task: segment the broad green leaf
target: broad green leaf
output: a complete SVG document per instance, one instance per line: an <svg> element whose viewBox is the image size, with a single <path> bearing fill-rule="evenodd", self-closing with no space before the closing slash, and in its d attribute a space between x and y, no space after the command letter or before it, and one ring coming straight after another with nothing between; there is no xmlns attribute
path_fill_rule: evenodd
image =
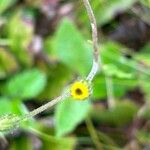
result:
<svg viewBox="0 0 150 150"><path fill-rule="evenodd" d="M95 14L97 22L98 22L98 24L102 25L107 23L112 19L113 19L118 12L123 12L132 7L133 4L139 0L108 0L110 1L102 0L93 0L89 2L91 3L91 4ZM87 18L87 14L86 14L84 9L83 8L81 4L78 9L77 7L77 15L81 22L85 24L86 21L86 24L88 20Z"/></svg>
<svg viewBox="0 0 150 150"><path fill-rule="evenodd" d="M134 88L137 84L138 80L137 79L136 73L138 72L137 69L138 66L136 61L129 59L124 56L120 50L121 49L123 49L124 48L120 45L114 42L107 42L102 44L101 47L101 56L103 64L103 66L102 70L106 73L99 75L98 74L94 80L93 87L93 91L94 98L98 99L99 98L106 98L107 96L107 91L106 87L105 74L108 75L112 76L113 91L114 95L119 97L124 95L127 90Z"/></svg>
<svg viewBox="0 0 150 150"><path fill-rule="evenodd" d="M47 84L44 91L40 94L40 98L41 100L44 99L42 100L49 98L49 99L53 98L57 96L61 93L64 88L64 86L66 86L71 79L72 75L71 73L72 73L67 67L61 64L58 64L56 67L52 68L47 68L49 69L47 73Z"/></svg>
<svg viewBox="0 0 150 150"><path fill-rule="evenodd" d="M14 116L18 117L22 117L22 116L27 114L28 113L29 113L28 109L26 107L21 101L20 99L9 99L4 97L0 97L0 118L7 117L8 115L8 119L10 116L10 118ZM4 133L4 134L15 130L19 128L18 127L24 130L26 130L30 131L30 128L35 126L35 123L33 119L31 117L30 119L19 123L20 124L15 124L13 128L8 129L8 131L2 133Z"/></svg>
<svg viewBox="0 0 150 150"><path fill-rule="evenodd" d="M46 84L46 77L44 73L37 69L33 69L31 70L27 70L23 72L17 74L13 77L9 79L6 83L5 87L3 88L6 90L2 91L2 92L8 96L15 97L17 97L25 99L32 98L40 94L43 90Z"/></svg>
<svg viewBox="0 0 150 150"><path fill-rule="evenodd" d="M45 128L44 126L44 128L40 125L42 124L39 124L37 125L32 128L30 128L32 133L34 133L39 136L42 142L42 146L41 149L44 150L73 150L75 148L76 142L76 138L74 137L61 137L63 138L59 137L53 136L53 134L50 128Z"/></svg>
<svg viewBox="0 0 150 150"><path fill-rule="evenodd" d="M13 114L13 113L17 115L22 115L28 112L26 108L21 102L20 100L14 99L9 99L4 97L0 97L0 116L8 114Z"/></svg>
<svg viewBox="0 0 150 150"><path fill-rule="evenodd" d="M137 66L138 68L137 62L131 59L129 59L126 57L125 57L124 53L124 49L126 49L126 48L119 44L115 42L107 41L109 42L104 43L101 47L101 54L102 60L105 65L107 64L111 64L115 66L121 71L127 73L133 74L134 75L137 71ZM123 49L123 53L122 51Z"/></svg>
<svg viewBox="0 0 150 150"><path fill-rule="evenodd" d="M79 31L76 29L75 25L68 20L64 19L60 24L60 25L57 30L54 39L54 47L53 52L58 59L73 70L74 71L80 74L85 76L89 71L92 63L92 50L88 47Z"/></svg>
<svg viewBox="0 0 150 150"><path fill-rule="evenodd" d="M0 0L0 14L1 14L7 9L14 4L17 0Z"/></svg>
<svg viewBox="0 0 150 150"><path fill-rule="evenodd" d="M12 102L8 100L8 98L1 97L0 100L0 116L14 112L13 111L13 109Z"/></svg>
<svg viewBox="0 0 150 150"><path fill-rule="evenodd" d="M116 77L112 78L112 83L113 89L112 93L113 92L115 97L120 97L124 95L128 90L132 89L138 85L138 83L136 79L125 79L115 78ZM94 99L102 99L107 97L107 92L106 85L105 76L103 75L97 75L93 82L93 95Z"/></svg>
<svg viewBox="0 0 150 150"><path fill-rule="evenodd" d="M107 76L112 76L110 77L116 76L114 77L122 78L131 79L133 77L132 74L124 72L121 70L116 66L112 64L106 64L108 65L104 65L103 68L104 71Z"/></svg>
<svg viewBox="0 0 150 150"><path fill-rule="evenodd" d="M96 120L102 123L103 124L105 124L115 126L121 126L127 124L131 121L132 121L132 120L138 109L136 105L133 103L129 101L123 101L125 102L120 102L115 105L112 109L107 110L104 108L98 107L100 108L96 107L98 108L93 108L93 111L91 111L91 116Z"/></svg>
<svg viewBox="0 0 150 150"><path fill-rule="evenodd" d="M150 68L149 70L150 64L150 56L149 51L150 47L150 43L149 43L145 45L140 51L141 52L135 53L136 54L132 57L139 62L140 65L141 63L141 67L143 64L144 67L142 68L146 68L147 72L149 72L150 75Z"/></svg>
<svg viewBox="0 0 150 150"><path fill-rule="evenodd" d="M1 120L1 119L5 118L9 118L9 121L12 121L13 124L13 120L13 119L18 118L19 120L19 117L24 115L28 113L28 111L24 104L20 101L22 100L14 99L9 99L4 97L0 97L0 122ZM18 128L19 127L23 128L21 127L23 127L27 129L28 126L26 126L30 123L31 123L32 120L24 122L22 124L18 124L14 122L16 124L14 124L9 125L8 123L8 128L5 129L7 130L3 132L4 134L12 131ZM12 120L10 120L11 118Z"/></svg>
<svg viewBox="0 0 150 150"><path fill-rule="evenodd" d="M73 131L77 126L80 123L84 120L88 113L90 108L90 104L88 100L83 101L79 101L69 98L67 99L66 99L62 102L57 105L55 113L56 125L56 135L58 136L62 136Z"/></svg>

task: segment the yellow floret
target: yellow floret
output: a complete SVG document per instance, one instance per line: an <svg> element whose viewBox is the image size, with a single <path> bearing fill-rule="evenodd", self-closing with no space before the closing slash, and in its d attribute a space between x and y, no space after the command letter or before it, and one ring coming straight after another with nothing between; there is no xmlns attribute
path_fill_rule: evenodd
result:
<svg viewBox="0 0 150 150"><path fill-rule="evenodd" d="M89 97L90 93L90 89L88 83L84 81L76 81L76 82L72 84L71 89L71 95L74 99L79 100L83 100Z"/></svg>

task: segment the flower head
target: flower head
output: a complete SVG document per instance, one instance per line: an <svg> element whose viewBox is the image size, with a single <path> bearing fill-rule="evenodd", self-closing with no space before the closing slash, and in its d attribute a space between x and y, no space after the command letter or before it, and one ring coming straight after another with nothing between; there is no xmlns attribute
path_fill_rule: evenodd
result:
<svg viewBox="0 0 150 150"><path fill-rule="evenodd" d="M83 100L89 97L89 96L91 92L90 87L88 83L89 82L83 81L76 81L76 82L72 84L71 89L71 96L75 99L79 100Z"/></svg>

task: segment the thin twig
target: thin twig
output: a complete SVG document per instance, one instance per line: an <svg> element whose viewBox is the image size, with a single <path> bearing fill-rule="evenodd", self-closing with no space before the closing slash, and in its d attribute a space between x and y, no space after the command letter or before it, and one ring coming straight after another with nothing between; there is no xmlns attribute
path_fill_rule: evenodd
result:
<svg viewBox="0 0 150 150"><path fill-rule="evenodd" d="M99 56L98 45L98 37L97 26L95 17L93 11L89 2L89 0L83 0L83 2L87 11L90 21L92 32L93 49L93 57L94 57L93 61L93 65L91 70L87 77L87 80L92 81L92 80L97 72L98 71L99 63L101 60L99 60Z"/></svg>
<svg viewBox="0 0 150 150"><path fill-rule="evenodd" d="M112 77L107 75L106 73L105 75L106 86L107 92L107 98L108 104L108 108L113 108L115 105L115 101L113 93L113 88Z"/></svg>
<svg viewBox="0 0 150 150"><path fill-rule="evenodd" d="M102 150L103 148L102 144L100 143L99 138L96 131L95 130L95 129L90 118L88 118L84 121L86 121L87 128L89 132L94 144L95 144L97 150Z"/></svg>
<svg viewBox="0 0 150 150"><path fill-rule="evenodd" d="M45 104L41 106L36 109L35 109L27 114L27 115L22 118L25 119L25 120L31 117L33 117L38 114L49 108L53 106L59 102L70 96L70 92L67 91L67 92L52 100Z"/></svg>
<svg viewBox="0 0 150 150"><path fill-rule="evenodd" d="M97 27L96 20L92 9L90 4L88 0L83 0L85 6L90 20L92 31L93 46L94 52L94 58L97 63L99 58L98 55L98 40Z"/></svg>

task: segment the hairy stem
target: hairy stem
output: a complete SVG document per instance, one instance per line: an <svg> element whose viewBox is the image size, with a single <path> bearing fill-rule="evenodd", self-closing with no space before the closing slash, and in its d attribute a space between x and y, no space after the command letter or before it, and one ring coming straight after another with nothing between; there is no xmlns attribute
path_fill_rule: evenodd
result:
<svg viewBox="0 0 150 150"><path fill-rule="evenodd" d="M93 42L93 46L94 52L93 50L94 58L95 62L98 62L99 59L98 54L98 39L97 26L95 17L93 11L89 2L89 0L83 0L85 6L89 17L92 30L92 36Z"/></svg>
<svg viewBox="0 0 150 150"><path fill-rule="evenodd" d="M70 96L70 92L67 92L62 95L54 99L43 105L38 108L33 110L33 111L30 112L22 118L27 119L29 119L27 118L33 117L38 114L49 108L53 106L64 99Z"/></svg>
<svg viewBox="0 0 150 150"><path fill-rule="evenodd" d="M97 26L95 17L93 11L89 2L89 0L83 0L83 2L88 14L91 26L92 32L93 49L93 57L94 57L93 61L93 65L91 70L87 77L87 80L92 81L92 80L96 74L98 70L99 66L99 60L100 62L99 58L98 43L98 37Z"/></svg>

